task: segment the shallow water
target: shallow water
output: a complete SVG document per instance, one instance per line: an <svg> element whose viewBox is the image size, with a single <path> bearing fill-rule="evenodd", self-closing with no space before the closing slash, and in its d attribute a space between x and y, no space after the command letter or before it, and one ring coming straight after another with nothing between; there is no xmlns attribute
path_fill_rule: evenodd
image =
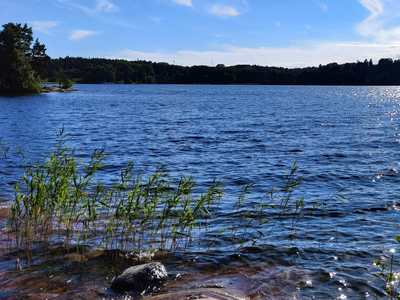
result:
<svg viewBox="0 0 400 300"><path fill-rule="evenodd" d="M6 160L0 160L0 182L1 206L8 205L13 196L13 185L23 172L24 161L18 153L17 146L32 159L46 154L52 145L59 129L63 126L76 153L84 159L88 159L94 149L106 149L108 166L100 175L111 183L131 157L138 171L148 175L155 170L158 164L167 164L172 176L193 174L201 190L216 177L224 179L225 194L215 225L223 224L242 185L251 181L256 183L249 198L256 203L270 187L283 185L285 172L289 172L296 158L300 167L299 175L305 175L305 181L297 194L312 202L318 202L345 187L352 202L329 202L331 208L321 224L321 218L314 217L302 225L307 230L292 241L278 232L272 235L263 250L249 245L237 253L224 238L207 257L195 252L166 263L172 276L184 272L179 280L170 279L163 291L213 279L216 273L223 283L236 287L247 297L288 297L326 299L380 298L383 282L373 274L378 271L371 264L376 258L388 259L395 238L399 233L399 137L400 87L228 86L154 85L77 85L79 93L57 93L18 97L0 97L0 142L7 142L13 148L8 154ZM93 293L93 297L115 297L102 289L107 285L109 273L100 271L90 276L90 284L77 290L76 284L53 283L54 277L45 280L39 271L21 275L16 271L10 271L14 276L0 274L0 283L10 285L10 291L0 294L4 298L22 294L37 293L41 281L44 294L65 295ZM2 270L10 270L15 267L15 262L5 254L0 262ZM83 275L64 274L57 278L63 283ZM197 256L196 263L187 263Z"/></svg>

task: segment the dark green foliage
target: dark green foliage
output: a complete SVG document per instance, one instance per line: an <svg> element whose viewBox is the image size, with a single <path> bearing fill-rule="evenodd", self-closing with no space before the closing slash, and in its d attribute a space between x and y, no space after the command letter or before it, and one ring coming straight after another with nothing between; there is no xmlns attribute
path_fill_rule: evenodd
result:
<svg viewBox="0 0 400 300"><path fill-rule="evenodd" d="M31 50L31 59L30 64L32 68L40 78L40 79L44 79L47 78L48 63L50 59L50 58L46 53L46 49L45 45L39 43L38 39L37 38Z"/></svg>
<svg viewBox="0 0 400 300"><path fill-rule="evenodd" d="M51 60L50 65L50 81L54 75L56 70L63 69L70 78L74 78L77 82L88 83L112 82L117 83L162 83L189 84L193 83L200 84L258 84L281 85L395 85L400 84L400 60L381 59L377 65L373 64L372 60L362 62L341 64L333 63L324 66L292 69L284 68L253 65L239 65L227 67L220 63L216 67L202 66L183 67L166 63L155 63L144 61L113 60L96 58L88 59L67 57Z"/></svg>
<svg viewBox="0 0 400 300"><path fill-rule="evenodd" d="M60 88L67 89L71 88L73 84L73 83L66 75L63 70L58 70L60 71L57 71L55 76L56 82L58 82Z"/></svg>
<svg viewBox="0 0 400 300"><path fill-rule="evenodd" d="M68 89L72 87L73 83L70 79L66 77L62 82L62 89Z"/></svg>
<svg viewBox="0 0 400 300"><path fill-rule="evenodd" d="M31 45L33 41L32 29L25 24L23 27L21 24L8 23L3 25L3 29L0 33L0 92L23 93L35 93L40 92L41 86L40 80L46 76L48 59L50 58L45 54L46 48L36 40L32 47Z"/></svg>

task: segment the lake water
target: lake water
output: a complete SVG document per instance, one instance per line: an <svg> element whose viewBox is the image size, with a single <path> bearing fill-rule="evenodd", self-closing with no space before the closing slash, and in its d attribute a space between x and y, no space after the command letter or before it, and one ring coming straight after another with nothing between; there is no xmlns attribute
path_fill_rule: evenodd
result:
<svg viewBox="0 0 400 300"><path fill-rule="evenodd" d="M318 202L345 188L350 201L342 202L328 201L331 208L324 219L312 218L307 224L306 233L291 241L277 233L272 235L263 251L257 250L238 253L223 244L216 247L214 256L203 258L202 267L193 267L194 273L187 281L204 280L216 272L225 282L245 291L243 296L267 295L307 299L374 299L382 296L383 281L373 275L379 271L372 265L375 258L389 259L395 236L399 235L400 172L400 87L240 86L166 85L74 85L81 92L71 93L53 93L19 97L0 97L0 142L7 142L12 149L5 160L0 160L0 193L3 207L9 205L13 195L13 184L22 175L24 163L16 146L33 158L48 153L60 128L64 126L65 132L70 133L69 142L79 156L85 159L89 158L94 149L106 149L108 166L101 175L111 183L131 157L140 173L147 174L154 172L158 164L166 164L172 176L193 175L201 190L216 177L224 180L225 196L220 210L229 210L242 185L251 182L256 183L249 198L257 202L269 188L283 186L285 173L290 172L292 164L298 159L299 175L305 176L305 181L297 193L311 203Z"/></svg>

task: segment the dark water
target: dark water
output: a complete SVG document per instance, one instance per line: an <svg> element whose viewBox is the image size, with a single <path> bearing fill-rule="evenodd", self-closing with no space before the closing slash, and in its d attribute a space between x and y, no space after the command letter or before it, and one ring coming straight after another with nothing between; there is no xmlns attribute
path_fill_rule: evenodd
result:
<svg viewBox="0 0 400 300"><path fill-rule="evenodd" d="M322 224L319 218L312 219L308 225L307 235L291 241L277 235L270 238L264 251L253 250L241 253L240 259L225 245L216 248L214 256L199 259L202 263L182 273L188 274L184 282L171 284L170 287L185 285L187 281L202 281L216 273L228 284L244 291L242 296L266 295L278 297L329 299L372 299L383 295L379 292L385 284L373 274L378 271L371 263L378 258L387 259L399 233L399 219L400 139L399 135L400 87L211 86L177 85L78 85L79 93L56 93L19 97L0 97L0 142L7 142L12 148L7 159L0 161L0 193L4 198L2 205L9 205L14 183L22 173L24 163L18 153L17 146L32 158L46 154L61 126L70 134L69 142L83 158L88 158L94 149L106 149L108 167L101 175L111 182L131 157L140 172L147 174L154 171L159 163L167 164L172 176L193 174L200 187L206 186L215 176L224 180L226 195L220 209L228 211L241 186L250 181L256 183L251 196L256 202L268 188L283 184L284 172L289 172L293 163L298 159L299 173L307 178L298 193L312 203L324 199L343 188L347 188L347 195L352 201L340 203L329 202L331 208ZM170 267L178 274L180 268L171 263Z"/></svg>

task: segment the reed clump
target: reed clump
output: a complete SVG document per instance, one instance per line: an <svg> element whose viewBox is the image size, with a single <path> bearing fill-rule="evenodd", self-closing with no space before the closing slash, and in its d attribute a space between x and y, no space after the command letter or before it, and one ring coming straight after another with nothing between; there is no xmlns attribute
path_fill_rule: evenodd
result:
<svg viewBox="0 0 400 300"><path fill-rule="evenodd" d="M381 262L381 259L374 260L373 265L379 269L379 271L376 275L381 278L385 281L385 291L388 295L388 299L392 299L399 300L400 298L400 272L395 270L394 269L395 255L396 249L395 247L390 250L391 254L389 264L387 265ZM400 244L400 236L398 236L394 239Z"/></svg>
<svg viewBox="0 0 400 300"><path fill-rule="evenodd" d="M56 249L62 254L75 253L84 253L88 246L128 253L135 253L139 258L157 250L161 250L171 253L188 250L190 246L204 244L204 249L211 249L219 238L231 242L235 250L250 243L260 245L264 243L272 231L278 227L296 230L301 220L317 211L325 212L332 198L343 197L339 193L320 202L307 205L304 198L295 198L295 191L301 184L302 178L295 175L298 168L296 162L291 171L286 177L286 183L282 188L269 190L261 200L247 202L246 196L252 187L250 183L243 187L228 216L224 216L222 221L214 225L221 215L219 207L220 201L224 195L221 181L215 179L203 193L197 193L195 180L191 177L182 176L179 180L171 180L164 166L158 167L154 173L146 178L134 173L132 161L129 161L114 184L105 184L95 177L104 166L105 151L94 151L89 162L77 158L67 141L68 136L61 129L53 151L39 161L31 163L27 161L22 181L15 184L15 198L11 206L11 216L8 223L8 233L18 257L25 257L29 265L35 256L39 259Z"/></svg>

